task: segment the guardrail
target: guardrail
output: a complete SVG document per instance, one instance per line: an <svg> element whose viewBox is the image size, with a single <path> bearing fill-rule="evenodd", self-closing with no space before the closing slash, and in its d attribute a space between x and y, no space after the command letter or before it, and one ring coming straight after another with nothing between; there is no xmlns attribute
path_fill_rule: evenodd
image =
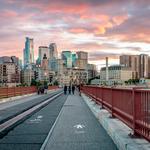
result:
<svg viewBox="0 0 150 150"><path fill-rule="evenodd" d="M123 89L104 87L82 86L81 91L86 94L93 98L96 103L101 104L103 108L107 109L112 115L112 117L117 117L131 128L133 129L135 135L139 135L144 137L148 140L150 141L150 90L142 89L135 89L137 88L129 89Z"/></svg>
<svg viewBox="0 0 150 150"><path fill-rule="evenodd" d="M29 87L13 87L7 88L9 87L1 88L0 89L0 99L5 98L6 98L22 95L29 94L37 92L37 87L33 86ZM57 86L50 86L49 85L48 90L56 89L59 87Z"/></svg>

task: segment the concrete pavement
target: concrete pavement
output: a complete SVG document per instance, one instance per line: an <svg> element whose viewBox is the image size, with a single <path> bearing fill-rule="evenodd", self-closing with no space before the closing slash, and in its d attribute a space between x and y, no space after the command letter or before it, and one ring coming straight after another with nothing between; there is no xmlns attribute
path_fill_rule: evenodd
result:
<svg viewBox="0 0 150 150"><path fill-rule="evenodd" d="M9 131L7 135L1 139L0 140L0 150L39 150L45 139L46 138L48 133L55 121L63 105L66 100L67 96L63 96L63 95L58 97L46 106L44 107L29 118L20 124L10 131Z"/></svg>
<svg viewBox="0 0 150 150"><path fill-rule="evenodd" d="M58 149L65 150L113 150L117 150L117 148L115 144L114 144L112 140L101 125L100 125L98 121L92 113L81 97L76 94L77 95L69 95L66 102L65 103L55 124L49 133L49 134L42 147L41 150L50 150L48 149L55 150L60 150Z"/></svg>

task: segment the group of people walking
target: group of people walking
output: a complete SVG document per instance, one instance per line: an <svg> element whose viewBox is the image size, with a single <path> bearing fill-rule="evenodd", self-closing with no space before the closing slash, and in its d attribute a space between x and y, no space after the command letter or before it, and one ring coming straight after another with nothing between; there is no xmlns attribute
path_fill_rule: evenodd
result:
<svg viewBox="0 0 150 150"><path fill-rule="evenodd" d="M67 86L65 83L64 88L64 92L65 96L67 94L73 94L74 95L76 87L74 86L76 85L71 85Z"/></svg>

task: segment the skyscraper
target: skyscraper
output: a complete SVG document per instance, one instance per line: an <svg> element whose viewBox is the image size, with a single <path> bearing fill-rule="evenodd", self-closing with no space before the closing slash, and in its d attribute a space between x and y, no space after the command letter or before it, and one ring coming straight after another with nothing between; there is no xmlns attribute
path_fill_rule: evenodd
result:
<svg viewBox="0 0 150 150"><path fill-rule="evenodd" d="M72 53L72 67L76 67L77 55L76 53Z"/></svg>
<svg viewBox="0 0 150 150"><path fill-rule="evenodd" d="M49 46L49 57L50 59L55 58L57 59L58 58L58 54L57 47L56 43L51 43Z"/></svg>
<svg viewBox="0 0 150 150"><path fill-rule="evenodd" d="M34 46L33 39L32 39L28 37L26 37L26 39L24 51L24 67L25 67L33 63L34 63Z"/></svg>
<svg viewBox="0 0 150 150"><path fill-rule="evenodd" d="M140 57L140 67L139 71L141 79L142 78L148 78L148 55L144 54L141 54Z"/></svg>
<svg viewBox="0 0 150 150"><path fill-rule="evenodd" d="M39 49L39 55L38 60L41 65L42 61L42 60L45 54L46 54L47 59L49 59L49 48L46 46L40 46Z"/></svg>
<svg viewBox="0 0 150 150"><path fill-rule="evenodd" d="M71 51L63 51L61 56L64 61L65 66L68 68L72 68L72 55Z"/></svg>
<svg viewBox="0 0 150 150"><path fill-rule="evenodd" d="M51 71L56 71L57 69L57 64L58 54L57 47L56 43L51 43L49 46L49 67Z"/></svg>
<svg viewBox="0 0 150 150"><path fill-rule="evenodd" d="M87 52L79 51L78 50L77 55L78 58L76 64L79 69L86 69L87 68L88 60L88 53Z"/></svg>
<svg viewBox="0 0 150 150"><path fill-rule="evenodd" d="M121 55L120 58L120 65L125 65L123 66L130 67L131 68L133 72L132 73L132 77L133 79L140 78L140 72L139 74L140 64L140 56L138 55Z"/></svg>

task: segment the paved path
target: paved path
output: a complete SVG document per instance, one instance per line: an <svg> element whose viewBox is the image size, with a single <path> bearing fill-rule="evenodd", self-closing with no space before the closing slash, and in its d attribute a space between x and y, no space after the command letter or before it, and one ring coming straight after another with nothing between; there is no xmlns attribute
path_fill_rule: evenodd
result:
<svg viewBox="0 0 150 150"><path fill-rule="evenodd" d="M27 98L29 99L23 99L17 100L13 102L8 102L4 104L0 104L0 124L11 118L28 109L42 102L51 97L57 93L61 92L59 91L61 90L55 90L57 91L49 92L49 94L37 95L30 97Z"/></svg>
<svg viewBox="0 0 150 150"><path fill-rule="evenodd" d="M51 149L52 150L104 150L117 150L116 146L115 145L109 136L92 113L81 97L77 95L70 95L65 103L57 120L56 124L53 129L53 130L50 131L48 139L44 144L45 145L44 149L47 150Z"/></svg>
<svg viewBox="0 0 150 150"><path fill-rule="evenodd" d="M12 130L4 137L1 139L0 140L0 150L39 150L48 134L56 119L63 105L66 100L67 96L60 96L51 102L46 106L34 114L29 118L17 126Z"/></svg>

